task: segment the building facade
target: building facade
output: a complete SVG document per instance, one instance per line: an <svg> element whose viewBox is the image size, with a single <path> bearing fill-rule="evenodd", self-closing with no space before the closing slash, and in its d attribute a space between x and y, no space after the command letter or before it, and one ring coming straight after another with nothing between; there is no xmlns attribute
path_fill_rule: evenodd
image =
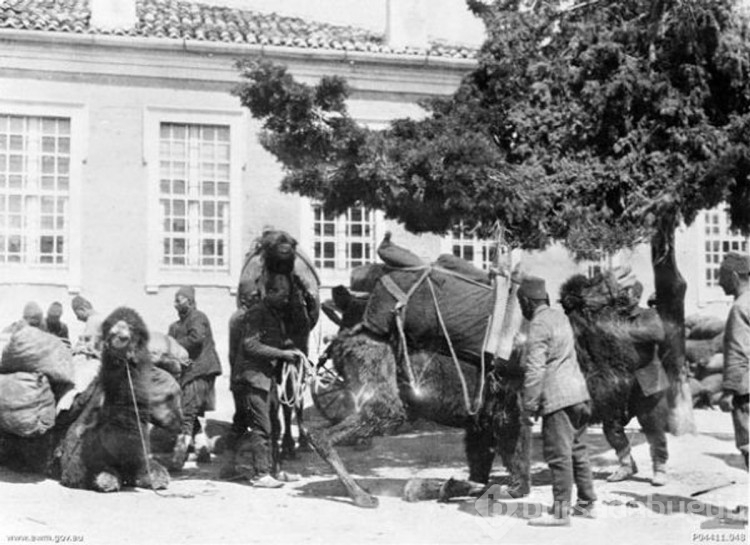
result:
<svg viewBox="0 0 750 545"><path fill-rule="evenodd" d="M186 283L196 287L198 304L212 319L219 347L226 347L226 323L235 306L235 290L245 254L266 225L290 231L317 266L325 288L348 282L350 268L378 259L374 250L387 229L395 240L431 262L441 253L455 253L483 267L489 260L488 244L457 232L444 237L410 234L375 211L352 209L342 217L328 217L310 200L278 192L282 168L258 143L259 125L229 92L239 81L236 59L261 56L287 65L297 79L311 84L323 75L343 75L353 89L349 112L362 123L378 128L394 118L424 115L416 102L425 97L450 95L473 64L471 49L432 44L415 48L402 41L392 48L383 37L366 31L188 2L140 0L123 13L103 0L64 0L56 3L28 0L4 3L0 9L0 319L5 324L19 318L26 301L37 301L44 309L53 301L63 302L73 334L80 329L67 302L80 293L105 313L122 304L138 309L152 330L165 331L176 316L172 305L175 288ZM678 235L679 265L688 282L687 312L725 313L727 301L716 285L716 266L722 254L730 247L747 250L747 241L727 233L724 213L711 211ZM604 265L630 264L649 290L653 284L648 248L623 253L602 263L575 263L561 247L521 255L528 270L547 278L552 298L566 277Z"/></svg>

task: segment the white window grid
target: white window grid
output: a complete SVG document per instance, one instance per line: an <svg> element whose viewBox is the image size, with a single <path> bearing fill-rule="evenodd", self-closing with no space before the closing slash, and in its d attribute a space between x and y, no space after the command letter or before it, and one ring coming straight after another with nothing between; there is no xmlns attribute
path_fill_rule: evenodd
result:
<svg viewBox="0 0 750 545"><path fill-rule="evenodd" d="M728 213L722 208L704 212L704 275L703 280L707 288L718 287L720 265L724 257L729 252L734 251L748 253L748 238L730 229L730 223Z"/></svg>
<svg viewBox="0 0 750 545"><path fill-rule="evenodd" d="M0 115L0 264L30 265L55 270L68 268L69 216L71 152L71 118L46 116Z"/></svg>
<svg viewBox="0 0 750 545"><path fill-rule="evenodd" d="M495 266L495 254L497 246L495 241L491 240L481 239L475 235L466 232L461 225L450 231L449 244L453 255L471 263L478 268L485 270ZM500 263L506 263L511 249L506 245L501 244L499 247L500 251Z"/></svg>
<svg viewBox="0 0 750 545"><path fill-rule="evenodd" d="M314 262L316 267L322 270L348 270L374 261L374 250L376 246L375 233L375 224L376 220L374 212L364 207L359 206L349 208L344 214L337 216L324 212L322 206L318 204L313 204Z"/></svg>
<svg viewBox="0 0 750 545"><path fill-rule="evenodd" d="M163 122L160 125L159 150L159 197L162 232L162 252L161 267L166 270L189 270L205 272L229 272L230 174L230 126Z"/></svg>

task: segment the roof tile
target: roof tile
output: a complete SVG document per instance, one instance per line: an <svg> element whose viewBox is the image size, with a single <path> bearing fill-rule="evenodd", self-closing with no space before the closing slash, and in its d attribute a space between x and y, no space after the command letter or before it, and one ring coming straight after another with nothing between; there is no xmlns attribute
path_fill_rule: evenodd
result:
<svg viewBox="0 0 750 545"><path fill-rule="evenodd" d="M0 3L0 29L14 29L47 32L66 32L164 38L179 40L204 40L230 43L269 44L285 47L327 49L408 55L427 54L438 57L473 58L477 50L468 47L437 43L430 44L429 52L413 48L390 49L381 34L350 26L340 26L283 16L274 13L268 14L204 4L182 0L136 0L138 21L134 29L117 29L113 31L91 27L89 0L6 0Z"/></svg>

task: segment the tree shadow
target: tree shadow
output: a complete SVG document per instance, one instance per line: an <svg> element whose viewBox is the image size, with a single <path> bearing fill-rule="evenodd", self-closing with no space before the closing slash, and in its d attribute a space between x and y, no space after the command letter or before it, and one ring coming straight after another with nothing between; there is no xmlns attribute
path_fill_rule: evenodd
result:
<svg viewBox="0 0 750 545"><path fill-rule="evenodd" d="M716 458L722 461L730 467L738 469L745 470L745 465L743 457L740 453L735 454L721 453L706 453L706 455Z"/></svg>

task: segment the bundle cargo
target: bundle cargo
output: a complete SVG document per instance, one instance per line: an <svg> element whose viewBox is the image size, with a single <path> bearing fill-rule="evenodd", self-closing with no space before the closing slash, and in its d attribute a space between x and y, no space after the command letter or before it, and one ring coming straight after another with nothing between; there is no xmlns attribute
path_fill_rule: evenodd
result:
<svg viewBox="0 0 750 545"><path fill-rule="evenodd" d="M366 328L379 335L384 336L396 331L396 310L403 307L403 329L409 348L431 347L446 352L449 342L460 358L475 362L479 360L483 352L490 319L494 308L493 288L489 285L477 282L456 272L436 266L425 266L419 268L395 269L382 277L376 285L369 299L365 312L363 322Z"/></svg>
<svg viewBox="0 0 750 545"><path fill-rule="evenodd" d="M19 371L0 375L0 429L8 433L23 437L33 437L42 435L53 427L55 423L55 399L49 381L44 374Z"/></svg>
<svg viewBox="0 0 750 545"><path fill-rule="evenodd" d="M74 373L71 351L59 338L32 326L23 326L13 332L7 344L3 350L0 362L0 373L31 372L41 373L47 377L51 385L58 391L64 390L65 386L74 385Z"/></svg>
<svg viewBox="0 0 750 545"><path fill-rule="evenodd" d="M149 335L148 350L152 361L155 366L164 370L173 376L179 378L184 368L188 367L192 363L189 357L187 350L176 341L173 337L159 332L151 331Z"/></svg>
<svg viewBox="0 0 750 545"><path fill-rule="evenodd" d="M160 427L170 430L179 429L182 420L181 399L181 389L179 384L175 378L169 373L163 369L157 367L153 369L150 388L150 404L151 422Z"/></svg>

